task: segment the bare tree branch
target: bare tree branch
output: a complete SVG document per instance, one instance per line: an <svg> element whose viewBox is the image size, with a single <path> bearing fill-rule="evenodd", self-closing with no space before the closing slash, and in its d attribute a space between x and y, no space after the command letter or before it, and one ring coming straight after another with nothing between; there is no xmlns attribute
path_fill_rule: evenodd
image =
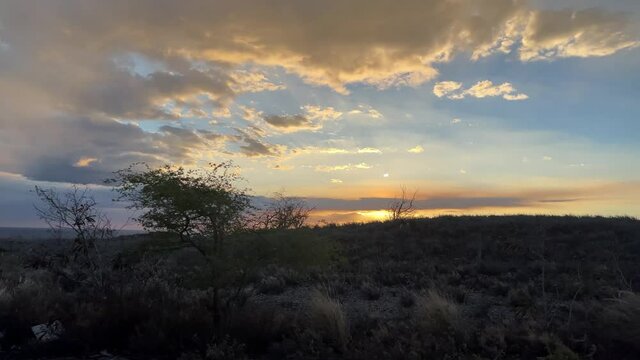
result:
<svg viewBox="0 0 640 360"><path fill-rule="evenodd" d="M304 226L311 212L314 208L308 206L304 200L298 198L286 196L283 192L274 193L274 200L263 209L259 211L253 220L253 227L257 229L296 229Z"/></svg>
<svg viewBox="0 0 640 360"><path fill-rule="evenodd" d="M408 194L405 186L402 186L400 196L393 200L389 205L388 209L389 215L388 215L390 220L397 220L409 218L413 217L415 211L414 204L417 193L417 189L410 195Z"/></svg>

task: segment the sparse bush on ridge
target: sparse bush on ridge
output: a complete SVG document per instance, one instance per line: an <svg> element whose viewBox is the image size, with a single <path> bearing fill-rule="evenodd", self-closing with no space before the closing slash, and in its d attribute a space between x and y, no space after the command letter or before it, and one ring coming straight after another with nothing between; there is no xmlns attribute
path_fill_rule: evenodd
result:
<svg viewBox="0 0 640 360"><path fill-rule="evenodd" d="M249 220L251 228L259 230L275 230L298 229L303 227L308 219L313 208L309 207L303 199L287 196L282 192L278 192L273 195L271 202L261 209L256 209L255 213Z"/></svg>
<svg viewBox="0 0 640 360"><path fill-rule="evenodd" d="M416 209L414 205L415 199L416 199L417 191L414 191L410 196L407 192L406 188L402 186L400 195L393 200L389 205L387 210L388 214L388 219L392 221L408 219L414 216Z"/></svg>

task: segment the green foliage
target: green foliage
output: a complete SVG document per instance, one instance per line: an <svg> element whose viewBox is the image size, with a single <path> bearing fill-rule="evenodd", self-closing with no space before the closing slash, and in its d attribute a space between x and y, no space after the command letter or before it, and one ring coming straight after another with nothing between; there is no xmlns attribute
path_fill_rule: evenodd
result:
<svg viewBox="0 0 640 360"><path fill-rule="evenodd" d="M141 171L137 163L116 173L116 178L108 180L120 195L119 199L130 202L129 207L143 212L136 220L147 230L164 231L176 234L184 241L192 245L205 256L209 254L207 250L218 251L227 235L242 228L243 216L251 204L246 189L237 188L237 184L241 179L232 163L224 162L217 164L210 164L208 168L188 169L167 165L158 169L144 167ZM213 242L212 246L208 248L202 243Z"/></svg>

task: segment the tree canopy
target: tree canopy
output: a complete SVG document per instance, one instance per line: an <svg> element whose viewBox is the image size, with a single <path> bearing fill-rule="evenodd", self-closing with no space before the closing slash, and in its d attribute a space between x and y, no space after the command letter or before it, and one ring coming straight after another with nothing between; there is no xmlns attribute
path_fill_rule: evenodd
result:
<svg viewBox="0 0 640 360"><path fill-rule="evenodd" d="M238 183L243 180L231 162L210 163L207 168L189 169L167 165L153 170L144 164L134 164L125 169L116 172L116 177L108 181L115 184L115 189L119 194L118 200L130 201L128 207L142 212L136 219L146 230L165 231L179 235L180 239L191 244L205 256L210 251L217 252L226 236L242 227L243 218L250 205L250 199L245 188L238 187Z"/></svg>

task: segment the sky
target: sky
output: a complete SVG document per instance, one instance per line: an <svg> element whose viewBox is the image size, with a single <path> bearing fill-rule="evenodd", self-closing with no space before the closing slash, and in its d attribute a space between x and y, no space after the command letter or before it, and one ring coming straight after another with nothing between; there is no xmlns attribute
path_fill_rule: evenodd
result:
<svg viewBox="0 0 640 360"><path fill-rule="evenodd" d="M179 165L190 168L231 159L238 166L253 195L269 197L276 191L303 198L315 209L311 221L343 222L381 220L385 209L402 187L416 192L418 216L477 214L572 214L640 216L640 3L636 0L351 0L137 1L61 0L39 1L4 0L0 4L0 226L42 226L33 209L35 185L63 191L73 184L90 185L100 203L118 224L128 224L129 214L102 182L115 171L136 162Z"/></svg>

